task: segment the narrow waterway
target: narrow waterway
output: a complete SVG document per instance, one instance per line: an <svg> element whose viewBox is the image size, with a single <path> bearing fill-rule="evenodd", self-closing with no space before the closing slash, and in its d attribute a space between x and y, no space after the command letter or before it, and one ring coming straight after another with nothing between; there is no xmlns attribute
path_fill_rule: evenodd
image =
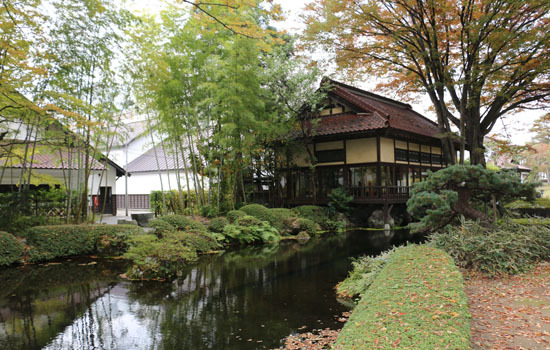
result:
<svg viewBox="0 0 550 350"><path fill-rule="evenodd" d="M191 267L177 280L171 283L147 282L127 282L118 277L127 268L122 260L77 260L55 264L0 270L0 349L236 349L268 349L280 346L282 339L290 334L320 328L339 328L342 324L336 320L346 308L335 300L334 285L345 277L351 266L351 257L376 254L403 237L385 236L383 232L363 231L352 231L344 234L324 237L301 244L294 242L283 242L277 245L249 247L202 258L199 264Z"/></svg>

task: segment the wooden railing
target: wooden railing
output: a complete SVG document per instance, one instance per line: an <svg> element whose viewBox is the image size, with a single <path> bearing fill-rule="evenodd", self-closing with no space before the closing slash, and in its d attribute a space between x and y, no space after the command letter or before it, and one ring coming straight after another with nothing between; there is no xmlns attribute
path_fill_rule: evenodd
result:
<svg viewBox="0 0 550 350"><path fill-rule="evenodd" d="M388 201L397 200L402 201L408 199L410 187L404 186L362 186L360 187L351 187L343 188L346 192L353 196L355 201L362 202L362 201L366 202L370 201L377 202L388 200ZM303 202L311 201L313 199L311 195L307 196L292 196L291 200ZM328 201L328 193L320 190L317 196L317 201Z"/></svg>

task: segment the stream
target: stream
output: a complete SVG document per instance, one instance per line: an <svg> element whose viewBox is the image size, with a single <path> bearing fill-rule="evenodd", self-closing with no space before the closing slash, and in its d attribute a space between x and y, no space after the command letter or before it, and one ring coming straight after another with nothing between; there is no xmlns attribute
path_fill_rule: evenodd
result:
<svg viewBox="0 0 550 350"><path fill-rule="evenodd" d="M188 267L181 277L172 282L128 282L119 277L127 268L124 260L86 258L34 266L28 266L0 270L0 349L216 349L270 349L279 347L286 336L322 328L338 329L343 325L337 320L347 308L336 300L334 286L345 278L351 267L351 257L377 254L391 245L401 242L406 233L398 232L388 235L378 231L350 231L337 235L327 235L301 244L294 241L284 241L277 245L254 246L226 251L222 254L203 256L198 264Z"/></svg>

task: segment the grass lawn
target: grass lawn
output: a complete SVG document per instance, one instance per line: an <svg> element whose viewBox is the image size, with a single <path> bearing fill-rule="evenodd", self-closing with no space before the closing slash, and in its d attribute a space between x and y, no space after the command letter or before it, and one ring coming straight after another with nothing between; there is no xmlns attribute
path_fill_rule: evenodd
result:
<svg viewBox="0 0 550 350"><path fill-rule="evenodd" d="M537 188L538 191L542 190L544 191L543 196L543 198L547 198L550 199L550 184L546 184L546 185L541 186Z"/></svg>

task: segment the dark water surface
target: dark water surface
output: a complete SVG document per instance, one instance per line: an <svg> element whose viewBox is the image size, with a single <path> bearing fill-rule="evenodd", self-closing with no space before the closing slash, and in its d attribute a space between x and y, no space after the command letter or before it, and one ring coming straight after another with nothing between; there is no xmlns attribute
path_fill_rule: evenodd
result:
<svg viewBox="0 0 550 350"><path fill-rule="evenodd" d="M0 349L257 349L280 347L282 339L290 334L325 327L338 328L342 325L336 320L346 308L335 300L334 285L345 277L350 268L350 257L366 254L376 254L391 241L399 239L384 236L383 232L355 231L336 236L328 236L302 244L294 242L283 242L278 245L250 247L202 258L199 264L189 268L181 278L171 283L148 282L144 283L123 281L118 276L126 270L125 262L118 260L80 260L42 266L15 268L0 271Z"/></svg>

